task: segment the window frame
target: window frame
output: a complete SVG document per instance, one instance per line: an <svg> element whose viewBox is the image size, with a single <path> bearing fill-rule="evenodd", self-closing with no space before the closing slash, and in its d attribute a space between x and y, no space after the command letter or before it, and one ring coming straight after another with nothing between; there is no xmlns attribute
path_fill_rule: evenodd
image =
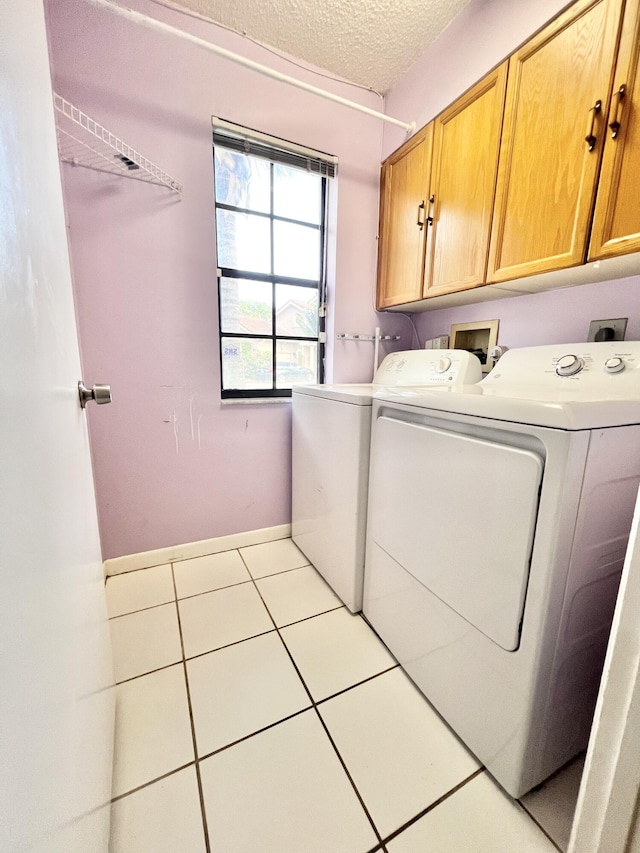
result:
<svg viewBox="0 0 640 853"><path fill-rule="evenodd" d="M277 388L277 346L279 341L295 341L315 343L317 348L317 382L323 384L326 341L325 321L326 309L326 278L328 191L328 175L312 170L308 171L320 180L320 215L318 224L279 215L274 212L274 165L282 165L288 168L297 168L289 163L279 161L275 147L273 157L260 157L270 163L270 203L268 212L218 202L216 196L216 164L215 151L217 146L240 154L244 153L219 141L214 141L213 148L214 174L214 206L216 245L218 234L218 209L260 217L269 221L270 239L270 273L260 273L217 265L218 335L220 366L220 390L222 400L285 399L292 397L292 387ZM271 287L271 333L227 332L223 330L221 282L223 278L263 282ZM258 340L270 341L272 345L271 373L272 383L270 388L224 389L223 366L223 339ZM274 225L277 221L305 227L319 232L319 277L315 280L274 274ZM289 335L278 334L276 320L276 285L290 285L308 288L318 293L317 336ZM257 156L248 151L248 156Z"/></svg>

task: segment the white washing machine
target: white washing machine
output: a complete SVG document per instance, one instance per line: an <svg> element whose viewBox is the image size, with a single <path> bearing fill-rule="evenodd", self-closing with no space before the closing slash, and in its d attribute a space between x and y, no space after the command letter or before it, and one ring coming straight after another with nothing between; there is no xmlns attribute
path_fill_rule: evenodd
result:
<svg viewBox="0 0 640 853"><path fill-rule="evenodd" d="M508 351L487 378L472 388L446 390L382 389L374 397L364 604L364 615L437 710L500 783L514 798L523 795L586 746L640 477L640 343L612 342L538 347Z"/></svg>
<svg viewBox="0 0 640 853"><path fill-rule="evenodd" d="M389 354L377 369L373 384L356 384L297 386L293 388L292 482L292 539L352 612L361 611L364 561L372 396L377 387L411 385L447 387L480 381L482 375L480 362L474 355L462 350L414 350Z"/></svg>

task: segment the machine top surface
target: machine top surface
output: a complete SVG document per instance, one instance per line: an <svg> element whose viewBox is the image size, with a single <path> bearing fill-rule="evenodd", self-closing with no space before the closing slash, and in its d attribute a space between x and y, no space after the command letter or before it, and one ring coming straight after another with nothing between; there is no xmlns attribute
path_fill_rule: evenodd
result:
<svg viewBox="0 0 640 853"><path fill-rule="evenodd" d="M640 341L563 344L508 350L489 375L477 385L446 388L381 388L374 394L374 399L425 408L564 429L584 429L640 423Z"/></svg>
<svg viewBox="0 0 640 853"><path fill-rule="evenodd" d="M386 356L376 371L372 383L309 385L294 386L293 393L321 397L361 405L370 405L372 394L381 387L389 388L406 386L421 387L449 387L475 384L482 378L481 364L476 356L464 350L427 350L422 349L390 353Z"/></svg>

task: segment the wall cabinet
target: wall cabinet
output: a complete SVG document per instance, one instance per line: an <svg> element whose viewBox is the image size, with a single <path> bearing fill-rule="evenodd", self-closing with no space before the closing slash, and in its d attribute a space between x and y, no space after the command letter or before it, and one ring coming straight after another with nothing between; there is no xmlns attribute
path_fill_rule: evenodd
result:
<svg viewBox="0 0 640 853"><path fill-rule="evenodd" d="M490 228L493 205L507 73L506 62L477 84L434 121L433 162L430 179L426 258L423 296L451 293L485 284Z"/></svg>
<svg viewBox="0 0 640 853"><path fill-rule="evenodd" d="M602 165L596 202L588 260L597 260L640 250L640 87L639 72L640 48L640 2L628 0L622 31L621 40L612 89L612 94L607 123Z"/></svg>
<svg viewBox="0 0 640 853"><path fill-rule="evenodd" d="M415 135L383 164L381 175L381 195L377 307L382 308L421 299L425 250L425 215L432 148L433 124L429 124Z"/></svg>
<svg viewBox="0 0 640 853"><path fill-rule="evenodd" d="M489 262L488 282L497 282L580 264L584 260L606 123L622 0L580 0L512 56L509 62L509 77Z"/></svg>
<svg viewBox="0 0 640 853"><path fill-rule="evenodd" d="M390 157L382 166L378 294L378 309L421 299L426 295L456 292L483 284L485 279L506 80L506 63L487 76Z"/></svg>
<svg viewBox="0 0 640 853"><path fill-rule="evenodd" d="M640 250L640 0L578 0L417 135L422 155L413 154L412 138L383 165L379 258L378 308L392 307L420 300L423 309L431 297L456 294L488 284L518 289L518 279L575 267L589 260L606 259ZM410 225L414 229L408 253L409 238L399 233ZM474 299L492 295L489 286ZM425 260L422 269L417 269L421 252ZM400 162L403 172L392 175ZM407 187L414 187L410 202Z"/></svg>

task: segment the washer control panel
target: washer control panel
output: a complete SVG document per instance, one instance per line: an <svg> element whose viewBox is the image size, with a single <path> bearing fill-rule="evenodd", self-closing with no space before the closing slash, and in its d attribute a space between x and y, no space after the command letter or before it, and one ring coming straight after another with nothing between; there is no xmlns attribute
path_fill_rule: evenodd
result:
<svg viewBox="0 0 640 853"><path fill-rule="evenodd" d="M377 370L373 379L373 384L389 387L412 386L451 385L475 384L482 379L482 365L475 355L464 350L412 350L392 353L385 358Z"/></svg>
<svg viewBox="0 0 640 853"><path fill-rule="evenodd" d="M619 398L640 400L640 341L607 341L532 347L508 350L481 384L483 388L499 394L508 392L515 397L541 397L544 393L557 392L565 399L598 398Z"/></svg>

